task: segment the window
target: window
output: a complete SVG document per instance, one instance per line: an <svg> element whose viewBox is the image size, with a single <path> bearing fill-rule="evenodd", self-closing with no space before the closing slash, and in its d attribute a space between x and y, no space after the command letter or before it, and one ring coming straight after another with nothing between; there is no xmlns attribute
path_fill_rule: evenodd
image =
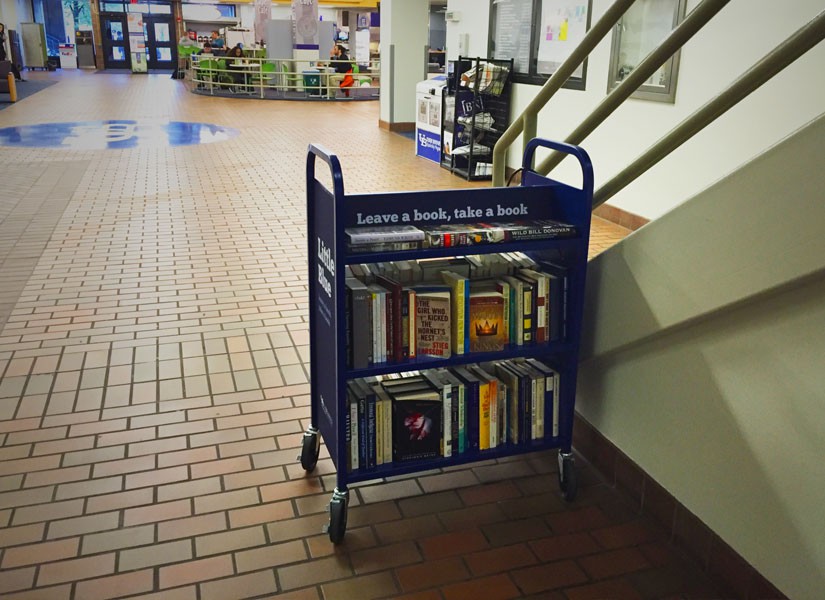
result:
<svg viewBox="0 0 825 600"><path fill-rule="evenodd" d="M543 84L559 67L581 41L590 26L592 0L492 0L491 9L490 56L497 59L514 59L514 81L521 83ZM586 81L586 59L565 83L563 87L584 90Z"/></svg>
<svg viewBox="0 0 825 600"><path fill-rule="evenodd" d="M185 20L200 21L212 21L219 22L227 18L236 18L235 4L213 4L191 3L182 3L182 15Z"/></svg>
<svg viewBox="0 0 825 600"><path fill-rule="evenodd" d="M636 0L615 26L613 34L607 92L615 87L653 50L667 37L673 29L685 17L685 0ZM632 94L633 98L674 103L675 97L680 51L678 51Z"/></svg>

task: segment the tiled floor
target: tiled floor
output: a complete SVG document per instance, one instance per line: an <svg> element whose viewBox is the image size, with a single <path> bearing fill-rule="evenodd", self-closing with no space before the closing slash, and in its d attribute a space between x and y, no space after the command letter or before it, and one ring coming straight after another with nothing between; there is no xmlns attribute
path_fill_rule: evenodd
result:
<svg viewBox="0 0 825 600"><path fill-rule="evenodd" d="M215 600L274 597L294 600L396 598L442 599L719 597L700 569L669 546L665 534L639 515L582 460L580 497L569 506L558 495L553 455L537 455L354 488L345 545L333 547L321 532L334 479L331 461L323 454L315 474L307 478L294 458L308 417L304 162L307 143L320 141L341 156L347 190L440 189L467 185L434 165L413 157L411 140L379 129L377 103L291 103L209 98L192 95L168 76L95 75L78 72L29 75L61 79L59 83L0 113L0 126L113 118L203 121L238 128L241 134L228 142L179 148L118 150L0 149L0 260L6 321L0 341L0 593L4 599L94 599L126 597ZM597 219L593 247L607 247L628 232Z"/></svg>

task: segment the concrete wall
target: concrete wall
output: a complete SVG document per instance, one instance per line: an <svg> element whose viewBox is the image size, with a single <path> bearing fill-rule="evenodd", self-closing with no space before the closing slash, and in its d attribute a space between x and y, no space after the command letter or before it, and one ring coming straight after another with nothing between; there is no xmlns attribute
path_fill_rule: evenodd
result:
<svg viewBox="0 0 825 600"><path fill-rule="evenodd" d="M630 99L582 144L593 158L597 187L609 179L678 123L725 88L745 70L822 10L822 0L796 0L783 9L773 0L751 0L747 2L730 2L715 19L683 48L675 105ZM610 201L612 205L648 218L656 219L823 112L825 105L825 43L821 43L780 74ZM606 95L610 42L610 35L594 51L589 60L586 91L561 90L539 116L539 135L563 140ZM461 11L461 21L447 24L448 58L456 58L458 34L467 32L472 55L487 55L489 3L472 0L449 0L448 9ZM512 115L519 115L540 87L520 84L514 87ZM566 181L575 181L576 169L563 163L553 176ZM593 0L593 23L611 4L610 0ZM510 153L511 165L520 163L521 144ZM699 0L688 0L688 11L697 5Z"/></svg>
<svg viewBox="0 0 825 600"><path fill-rule="evenodd" d="M594 426L790 598L820 598L825 585L825 460L825 335L825 203L821 202L825 181L822 158L825 147L825 116L590 262L588 273L586 317L577 410Z"/></svg>

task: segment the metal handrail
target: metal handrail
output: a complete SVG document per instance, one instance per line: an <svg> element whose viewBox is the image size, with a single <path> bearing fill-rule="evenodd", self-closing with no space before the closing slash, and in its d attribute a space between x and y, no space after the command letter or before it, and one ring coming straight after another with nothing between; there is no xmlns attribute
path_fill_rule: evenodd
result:
<svg viewBox="0 0 825 600"><path fill-rule="evenodd" d="M578 145L627 99L677 51L712 19L730 0L704 0L655 48L636 66L622 83L612 90L590 114L564 141L569 144ZM563 160L565 155L553 151L535 169L536 173L546 174Z"/></svg>
<svg viewBox="0 0 825 600"><path fill-rule="evenodd" d="M825 11L821 11L817 16L774 49L748 70L720 94L700 108L658 141L637 159L597 190L594 194L592 208L598 207L694 135L825 38Z"/></svg>
<svg viewBox="0 0 825 600"><path fill-rule="evenodd" d="M514 120L494 146L493 153L493 186L504 186L506 151L523 131L526 143L536 136L536 117L538 113L597 45L612 29L624 13L628 10L635 0L616 0L593 27L587 33L571 54L550 77L533 100L527 106L520 117Z"/></svg>
<svg viewBox="0 0 825 600"><path fill-rule="evenodd" d="M319 81L317 86L304 86L304 75L305 68L316 69L316 61L289 59L272 59L256 57L244 57L240 58L247 66L245 83L239 84L229 82L230 76L239 74L237 70L226 65L226 68L212 67L208 69L199 68L199 63L204 60L215 61L233 59L231 57L208 55L192 55L188 63L187 78L191 84L212 94L233 89L259 95L260 99L266 97L266 90L278 90L282 92L302 93L327 98L331 88L330 77L339 74L331 73L318 73ZM351 74L354 80L368 79L373 95L377 95L380 90L379 61L369 61L367 70ZM264 71L264 64L274 64L274 71Z"/></svg>

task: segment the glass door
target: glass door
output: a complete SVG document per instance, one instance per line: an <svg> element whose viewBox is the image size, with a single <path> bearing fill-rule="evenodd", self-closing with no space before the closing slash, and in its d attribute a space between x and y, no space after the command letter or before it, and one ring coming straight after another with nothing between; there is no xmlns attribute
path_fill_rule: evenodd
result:
<svg viewBox="0 0 825 600"><path fill-rule="evenodd" d="M130 69L128 35L125 15L101 15L101 27L103 34L104 68L108 69Z"/></svg>
<svg viewBox="0 0 825 600"><path fill-rule="evenodd" d="M149 70L164 69L172 70L176 68L176 42L173 38L174 29L171 15L144 15L144 27L146 38L147 62Z"/></svg>

